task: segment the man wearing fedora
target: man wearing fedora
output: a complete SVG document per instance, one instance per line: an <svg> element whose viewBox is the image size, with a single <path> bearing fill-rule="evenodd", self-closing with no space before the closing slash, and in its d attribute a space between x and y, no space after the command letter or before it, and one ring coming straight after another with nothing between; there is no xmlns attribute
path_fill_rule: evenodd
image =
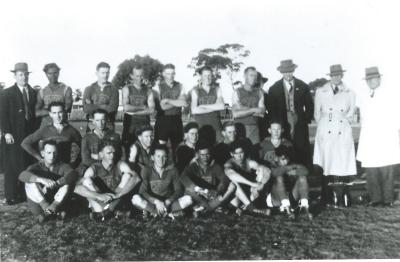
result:
<svg viewBox="0 0 400 262"><path fill-rule="evenodd" d="M356 175L356 170L355 151L351 123L355 110L355 93L345 85L342 80L345 71L340 64L335 64L330 67L330 81L320 88L316 89L314 117L318 126L316 131L313 162L314 164L320 166L323 170L323 179L321 197L321 204L325 205L332 200L331 196L333 195L328 185L333 185L333 188L338 197L338 204L347 206L345 199L346 194L348 195L347 189L344 185L350 180L350 176Z"/></svg>
<svg viewBox="0 0 400 262"><path fill-rule="evenodd" d="M398 101L398 96L394 95L396 90L385 84L381 84L381 75L377 67L370 67L365 69L365 78L368 88L357 96L357 103L360 108L361 118L361 129L357 154L357 158L366 172L367 178L367 187L370 198L369 206L392 206L394 201L394 173L395 165L400 164L400 122L397 117L400 113L400 107ZM385 121L384 118L388 114L396 116L389 121Z"/></svg>
<svg viewBox="0 0 400 262"><path fill-rule="evenodd" d="M299 79L295 78L293 75L297 65L291 60L282 60L277 70L281 72L283 78L272 85L269 89L266 103L270 121L280 121L283 125L283 136L291 141L292 141L295 151L295 157L294 161L303 164L309 168L311 168L311 158L308 125L311 121L313 117L313 110L314 106L312 97L308 85Z"/></svg>
<svg viewBox="0 0 400 262"><path fill-rule="evenodd" d="M3 133L2 141L4 153L4 179L5 203L9 205L13 205L26 200L23 184L18 181L18 177L21 172L26 169L28 165L32 164L34 160L21 148L21 143L24 138L34 131L35 125L35 117L36 91L28 84L29 76L29 72L27 63L16 63L13 71L16 82L14 85L2 91L0 98L0 121Z"/></svg>

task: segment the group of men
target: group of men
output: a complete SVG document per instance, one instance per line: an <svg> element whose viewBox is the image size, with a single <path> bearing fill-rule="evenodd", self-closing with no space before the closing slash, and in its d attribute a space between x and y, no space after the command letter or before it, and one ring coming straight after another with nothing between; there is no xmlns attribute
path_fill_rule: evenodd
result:
<svg viewBox="0 0 400 262"><path fill-rule="evenodd" d="M258 83L258 71L253 67L248 67L244 72L244 85L234 91L232 108L235 121L221 122L220 113L224 106L221 88L214 82L212 68L204 67L199 70L199 84L186 94L181 83L175 81L175 67L171 64L164 65L161 79L153 88L143 84L144 72L141 66L135 64L130 75L130 82L122 88L122 103L124 114L123 130L121 136L115 132L115 120L119 102L118 88L109 83L110 65L101 61L96 68L97 81L84 89L83 102L84 111L92 122L83 138L78 130L68 123L67 115L72 105L72 89L58 80L60 69L55 63L47 64L43 69L49 81L48 85L37 93L28 84L29 72L27 63L17 63L13 71L17 83L0 93L0 124L5 174L5 188L6 204L13 205L26 199L40 222L57 215L63 218L68 214L68 200L75 194L87 199L92 219L101 221L124 214L124 210L139 209L144 217L176 217L189 213L196 217L220 210L232 211L240 215L244 212L259 215L269 215L274 208L292 218L297 214L312 218L309 211L307 178L311 164L311 158L308 125L313 115L313 102L308 86L302 81L292 76L296 66L291 60L283 60L278 68L284 77L270 87L267 96ZM189 107L195 121L182 125L182 111L183 107ZM259 128L267 112L268 116L267 129ZM153 129L149 117L156 111L156 121ZM35 131L37 119L40 119L41 127Z"/></svg>

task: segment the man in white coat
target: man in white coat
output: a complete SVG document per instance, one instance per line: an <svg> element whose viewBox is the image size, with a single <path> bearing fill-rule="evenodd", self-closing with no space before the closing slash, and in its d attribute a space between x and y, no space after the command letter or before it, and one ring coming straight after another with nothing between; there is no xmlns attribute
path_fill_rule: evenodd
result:
<svg viewBox="0 0 400 262"><path fill-rule="evenodd" d="M366 68L366 74L365 79L369 88L369 92L360 94L357 99L361 114L361 130L357 155L357 158L365 169L367 176L367 187L370 198L369 206L392 206L394 199L394 171L395 165L400 163L400 122L397 117L400 113L400 107L396 96L393 95L393 91L386 85L381 85L381 75L377 67ZM396 116L388 121L384 118L389 115Z"/></svg>

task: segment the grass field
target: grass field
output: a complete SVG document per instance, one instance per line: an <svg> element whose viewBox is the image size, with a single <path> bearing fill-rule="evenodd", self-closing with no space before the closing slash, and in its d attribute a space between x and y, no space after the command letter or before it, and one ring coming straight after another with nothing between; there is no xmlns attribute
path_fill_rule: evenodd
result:
<svg viewBox="0 0 400 262"><path fill-rule="evenodd" d="M291 220L279 214L269 217L236 216L217 213L209 217L195 219L190 217L173 221L169 218L144 221L139 217L107 221L103 223L90 221L85 204L78 206L79 211L63 222L54 220L39 225L33 218L25 202L15 206L0 206L0 237L1 261L109 261L132 260L209 260L266 259L340 259L363 258L400 258L400 206L389 208L368 208L362 205L354 205L350 208L319 210L317 204L318 186L311 194L311 201L315 217L311 222L305 219ZM4 198L2 185L0 191L0 198ZM0 184L3 185L3 175L0 173ZM81 122L77 126L85 126Z"/></svg>
<svg viewBox="0 0 400 262"><path fill-rule="evenodd" d="M15 206L1 208L1 261L82 261L163 260L278 259L317 259L372 258L400 258L400 207L384 208L367 208L363 206L356 206L346 209L330 209L322 211L311 222L303 218L293 221L281 215L264 218L260 217L228 215L218 213L206 218L187 218L174 221L170 219L163 219L143 221L140 217L118 220L112 220L102 223L90 221L86 211L63 222L54 220L41 225L35 222L25 204Z"/></svg>

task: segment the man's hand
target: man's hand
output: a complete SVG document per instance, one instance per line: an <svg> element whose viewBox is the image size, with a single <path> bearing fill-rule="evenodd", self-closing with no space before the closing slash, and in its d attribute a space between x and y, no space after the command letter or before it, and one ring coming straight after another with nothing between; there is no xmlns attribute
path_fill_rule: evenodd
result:
<svg viewBox="0 0 400 262"><path fill-rule="evenodd" d="M10 133L6 133L8 134L5 134L5 138L6 144L12 144L14 143L14 139L12 135Z"/></svg>
<svg viewBox="0 0 400 262"><path fill-rule="evenodd" d="M167 212L167 209L164 203L159 200L155 200L154 205L155 203L156 209L158 214L162 216Z"/></svg>
<svg viewBox="0 0 400 262"><path fill-rule="evenodd" d="M258 108L254 108L253 113L254 111L254 116L263 116L264 114L264 109L262 108L256 107Z"/></svg>
<svg viewBox="0 0 400 262"><path fill-rule="evenodd" d="M115 195L111 193L106 193L104 194L100 194L96 197L96 201L97 200L104 203L108 203L112 201L115 197Z"/></svg>
<svg viewBox="0 0 400 262"><path fill-rule="evenodd" d="M39 178L38 177L37 182L41 184L45 187L50 189L54 188L58 185L57 182L58 181L54 181L50 179L44 178Z"/></svg>
<svg viewBox="0 0 400 262"><path fill-rule="evenodd" d="M171 206L172 202L168 199L164 201L164 203L167 209Z"/></svg>

